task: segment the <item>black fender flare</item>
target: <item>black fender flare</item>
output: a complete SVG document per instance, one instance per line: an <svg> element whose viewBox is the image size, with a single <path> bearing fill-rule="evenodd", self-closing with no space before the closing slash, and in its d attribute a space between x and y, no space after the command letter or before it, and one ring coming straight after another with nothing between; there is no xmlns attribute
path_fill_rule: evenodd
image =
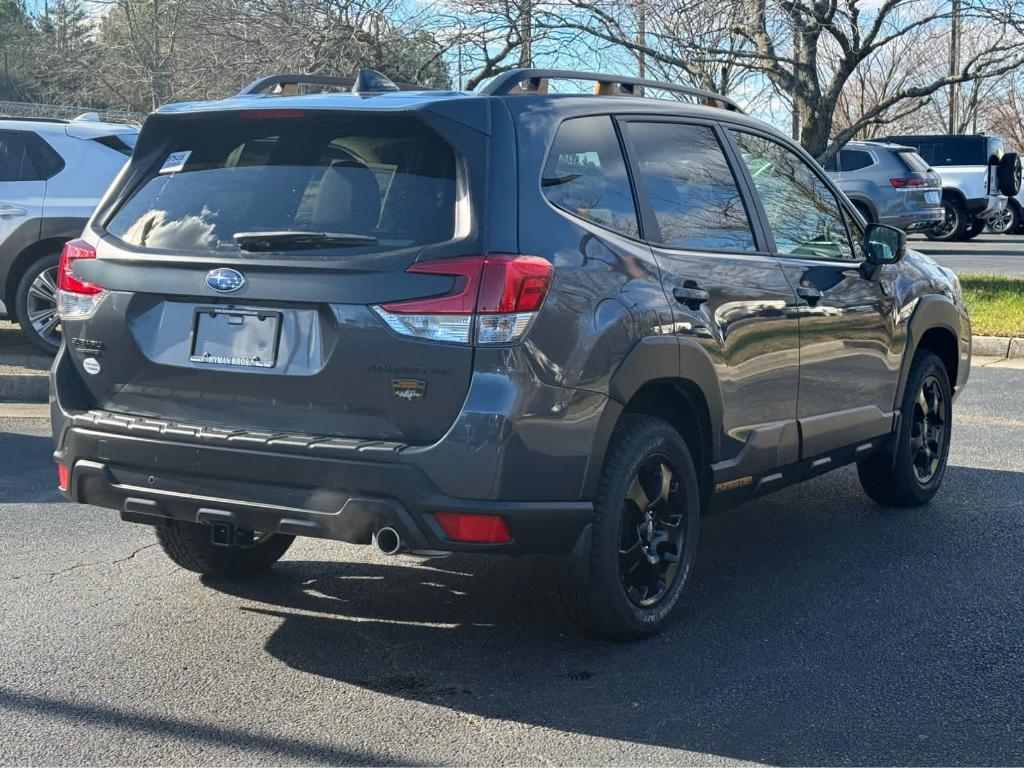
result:
<svg viewBox="0 0 1024 768"><path fill-rule="evenodd" d="M948 297L940 295L928 295L920 298L907 324L907 337L893 409L899 409L902 402L910 367L921 340L928 331L937 328L945 329L952 335L956 345L958 378L962 377L963 368L961 364L965 346L969 348L970 341L962 339L963 316L961 312ZM955 380L952 385L957 385Z"/></svg>
<svg viewBox="0 0 1024 768"><path fill-rule="evenodd" d="M871 214L873 222L879 222L879 216L877 208L871 200L861 195L853 194L855 195L848 195L849 200L855 205L860 205L866 207Z"/></svg>
<svg viewBox="0 0 1024 768"><path fill-rule="evenodd" d="M582 498L593 498L606 452L619 417L633 396L646 384L661 381L688 383L700 390L707 405L710 426L711 462L719 460L721 448L721 431L723 407L721 390L711 357L696 340L668 335L647 337L636 343L626 354L611 377L608 387L608 400L596 431L582 491Z"/></svg>

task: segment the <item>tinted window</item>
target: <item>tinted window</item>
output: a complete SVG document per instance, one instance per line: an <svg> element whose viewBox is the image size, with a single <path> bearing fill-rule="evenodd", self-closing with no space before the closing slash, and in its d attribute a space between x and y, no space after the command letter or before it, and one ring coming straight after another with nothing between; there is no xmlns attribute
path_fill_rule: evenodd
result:
<svg viewBox="0 0 1024 768"><path fill-rule="evenodd" d="M319 232L368 236L377 241L353 246L334 245L319 252L349 253L417 246L444 241L453 236L456 192L455 156L447 143L414 119L403 117L346 117L331 115L256 119L226 115L165 129L157 161L143 182L107 223L107 230L131 245L189 252L238 252L235 233L276 231Z"/></svg>
<svg viewBox="0 0 1024 768"><path fill-rule="evenodd" d="M126 156L131 156L134 147L136 134L112 134L114 135L102 136L93 140Z"/></svg>
<svg viewBox="0 0 1024 768"><path fill-rule="evenodd" d="M661 123L628 123L627 127L643 187L653 208L660 232L660 242L677 248L747 251L756 250L749 220L738 187L714 132L710 127Z"/></svg>
<svg viewBox="0 0 1024 768"><path fill-rule="evenodd" d="M775 240L777 253L805 257L851 260L855 258L837 199L808 164L793 151L777 142L743 132L732 131L766 212Z"/></svg>
<svg viewBox="0 0 1024 768"><path fill-rule="evenodd" d="M65 161L49 143L34 132L28 132L24 134L30 156L31 156L41 179L49 179L65 168Z"/></svg>
<svg viewBox="0 0 1024 768"><path fill-rule="evenodd" d="M868 152L860 150L845 150L841 150L840 165L843 172L847 172L859 170L871 166L874 162L872 157Z"/></svg>
<svg viewBox="0 0 1024 768"><path fill-rule="evenodd" d="M894 137L892 142L915 147L925 162L932 166L969 165L986 165L988 161L987 143L985 137L961 136L915 136Z"/></svg>
<svg viewBox="0 0 1024 768"><path fill-rule="evenodd" d="M833 154L826 162L823 167L828 172L832 173L838 171L838 154Z"/></svg>
<svg viewBox="0 0 1024 768"><path fill-rule="evenodd" d="M37 179L37 175L28 153L26 143L21 134L12 132L8 133L0 132L0 182L24 181Z"/></svg>
<svg viewBox="0 0 1024 768"><path fill-rule="evenodd" d="M636 237L639 233L635 206L619 142L610 116L593 116L566 120L559 128L545 165L542 181L543 193L550 202L562 209L608 228Z"/></svg>

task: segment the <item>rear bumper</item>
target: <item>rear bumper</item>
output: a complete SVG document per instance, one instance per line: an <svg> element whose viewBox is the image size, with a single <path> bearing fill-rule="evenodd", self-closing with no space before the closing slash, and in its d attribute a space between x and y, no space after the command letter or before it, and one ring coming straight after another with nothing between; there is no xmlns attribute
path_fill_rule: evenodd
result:
<svg viewBox="0 0 1024 768"><path fill-rule="evenodd" d="M1007 197L1000 195L989 195L984 197L967 199L966 206L971 215L984 220L990 218L1003 210L1007 203Z"/></svg>
<svg viewBox="0 0 1024 768"><path fill-rule="evenodd" d="M54 460L70 469L68 496L75 501L119 510L127 521L158 524L163 518L205 523L226 522L237 528L334 539L359 544L370 543L373 532L386 525L397 529L411 549L528 554L565 554L572 550L592 518L592 506L582 490L594 437L606 398L590 393L533 385L490 371L470 391L462 413L445 438L430 446L409 446L394 442L235 430L92 410L66 350L62 349L51 373L51 419L57 447ZM501 545L449 541L433 517L435 512L501 515L513 539ZM550 419L517 417L527 392L533 398L526 412L558 414ZM501 396L507 388L517 391L519 398Z"/></svg>
<svg viewBox="0 0 1024 768"><path fill-rule="evenodd" d="M909 232L922 230L941 222L944 216L942 207L931 209L920 209L910 212L910 211L890 216L881 216L879 220L884 224Z"/></svg>

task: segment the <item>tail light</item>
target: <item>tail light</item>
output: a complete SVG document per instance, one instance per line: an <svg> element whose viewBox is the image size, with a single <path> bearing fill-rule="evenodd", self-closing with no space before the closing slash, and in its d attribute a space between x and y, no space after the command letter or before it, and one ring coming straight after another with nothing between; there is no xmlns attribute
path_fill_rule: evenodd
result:
<svg viewBox="0 0 1024 768"><path fill-rule="evenodd" d="M543 304L551 284L553 269L551 263L539 257L505 254L489 254L480 256L445 259L415 264L407 271L425 274L453 276L457 278L451 292L447 295L383 304L372 308L393 331L400 334L434 341L468 343L474 340L479 345L514 343L523 338Z"/></svg>
<svg viewBox="0 0 1024 768"><path fill-rule="evenodd" d="M448 539L455 541L483 543L506 543L512 540L509 530L503 518L497 515L483 514L471 514L444 512L437 512L434 516Z"/></svg>
<svg viewBox="0 0 1024 768"><path fill-rule="evenodd" d="M891 178L890 181L891 186L898 189L915 188L922 188L928 186L927 182L924 179L912 177L898 177L896 178Z"/></svg>
<svg viewBox="0 0 1024 768"><path fill-rule="evenodd" d="M75 275L75 262L96 258L96 250L81 239L68 242L63 248L58 270L58 310L62 319L71 319L88 317L94 311L105 294L104 288L81 279Z"/></svg>

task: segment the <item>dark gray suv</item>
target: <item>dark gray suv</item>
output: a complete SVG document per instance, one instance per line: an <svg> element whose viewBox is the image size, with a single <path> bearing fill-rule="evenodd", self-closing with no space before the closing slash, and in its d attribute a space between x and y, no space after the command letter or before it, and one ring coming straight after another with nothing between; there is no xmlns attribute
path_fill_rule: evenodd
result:
<svg viewBox="0 0 1024 768"><path fill-rule="evenodd" d="M82 238L65 246L59 276L65 342L52 369L52 414L60 488L75 501L116 509L124 520L152 525L172 560L199 573L241 577L269 568L299 535L377 545L383 552L565 555L569 566L560 591L569 617L601 637L638 637L658 629L676 604L694 562L701 516L855 461L866 493L883 505L923 505L942 482L951 435L952 398L969 377L971 328L955 275L907 248L904 233L881 225L864 226L849 203L802 148L716 94L623 77L518 69L495 78L479 94L403 91L375 73L362 72L349 93L264 94L268 86L301 83L302 77L273 77L221 102L171 105L147 118L130 164L101 203ZM562 80L597 82L596 95L552 93ZM646 98L670 90L693 103Z"/></svg>

